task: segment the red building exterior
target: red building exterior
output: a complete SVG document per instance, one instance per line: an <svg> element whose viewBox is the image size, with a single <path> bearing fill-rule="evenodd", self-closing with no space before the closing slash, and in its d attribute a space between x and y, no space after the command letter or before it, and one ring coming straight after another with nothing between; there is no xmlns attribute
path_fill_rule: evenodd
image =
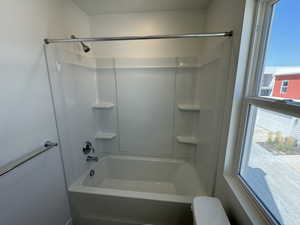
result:
<svg viewBox="0 0 300 225"><path fill-rule="evenodd" d="M287 74L277 75L276 74L274 87L272 92L272 96L277 97L285 98L296 99L300 100L300 73L298 74Z"/></svg>

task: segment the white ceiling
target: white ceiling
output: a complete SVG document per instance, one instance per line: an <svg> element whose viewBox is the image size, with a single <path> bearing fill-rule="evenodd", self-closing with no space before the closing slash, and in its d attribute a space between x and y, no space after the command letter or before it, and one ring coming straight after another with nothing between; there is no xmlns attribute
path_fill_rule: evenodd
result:
<svg viewBox="0 0 300 225"><path fill-rule="evenodd" d="M73 0L81 9L89 15L93 15L107 13L118 13L139 12L155 11L170 10L182 10L201 9L205 8L210 0Z"/></svg>

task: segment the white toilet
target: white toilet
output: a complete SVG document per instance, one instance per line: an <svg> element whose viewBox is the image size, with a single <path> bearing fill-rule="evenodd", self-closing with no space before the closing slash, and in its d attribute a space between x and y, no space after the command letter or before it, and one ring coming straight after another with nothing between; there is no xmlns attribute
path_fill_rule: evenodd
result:
<svg viewBox="0 0 300 225"><path fill-rule="evenodd" d="M217 198L209 197L197 197L193 199L192 208L194 220L194 225L230 225L230 223L223 207L221 203Z"/></svg>

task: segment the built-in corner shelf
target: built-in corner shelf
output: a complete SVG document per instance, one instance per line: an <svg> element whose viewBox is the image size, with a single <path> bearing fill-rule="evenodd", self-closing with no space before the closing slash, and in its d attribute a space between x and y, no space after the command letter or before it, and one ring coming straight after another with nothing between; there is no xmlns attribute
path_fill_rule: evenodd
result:
<svg viewBox="0 0 300 225"><path fill-rule="evenodd" d="M186 144L197 145L198 143L198 139L196 137L190 136L177 136L176 138L178 142L179 143Z"/></svg>
<svg viewBox="0 0 300 225"><path fill-rule="evenodd" d="M178 104L177 106L179 110L184 111L199 112L200 110L200 105L183 104Z"/></svg>
<svg viewBox="0 0 300 225"><path fill-rule="evenodd" d="M116 133L110 133L98 132L95 137L95 139L106 140L110 140L115 138L116 137Z"/></svg>
<svg viewBox="0 0 300 225"><path fill-rule="evenodd" d="M94 109L110 109L114 107L114 104L113 103L109 103L101 102L103 103L98 103L94 105L93 106Z"/></svg>

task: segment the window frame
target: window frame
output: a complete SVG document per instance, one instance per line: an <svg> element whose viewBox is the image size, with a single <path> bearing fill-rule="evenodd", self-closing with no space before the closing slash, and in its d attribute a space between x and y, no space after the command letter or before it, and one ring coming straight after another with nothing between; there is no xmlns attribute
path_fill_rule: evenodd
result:
<svg viewBox="0 0 300 225"><path fill-rule="evenodd" d="M234 160L232 163L232 167L234 176L237 177L239 182L242 186L243 190L245 190L259 212L267 220L269 224L281 225L272 214L269 210L257 196L240 174L242 167L242 161L247 153L249 153L249 146L253 136L255 113L251 112L251 106L253 106L280 113L292 116L300 117L300 103L284 100L280 100L259 96L260 89L259 89L262 78L266 51L268 44L268 39L272 23L273 7L279 0L259 0L257 4L255 19L253 26L252 39L250 46L250 52L248 58L247 69L246 73L247 77L245 81L244 93L241 102L241 113L239 125L236 129L238 133L235 150Z"/></svg>

